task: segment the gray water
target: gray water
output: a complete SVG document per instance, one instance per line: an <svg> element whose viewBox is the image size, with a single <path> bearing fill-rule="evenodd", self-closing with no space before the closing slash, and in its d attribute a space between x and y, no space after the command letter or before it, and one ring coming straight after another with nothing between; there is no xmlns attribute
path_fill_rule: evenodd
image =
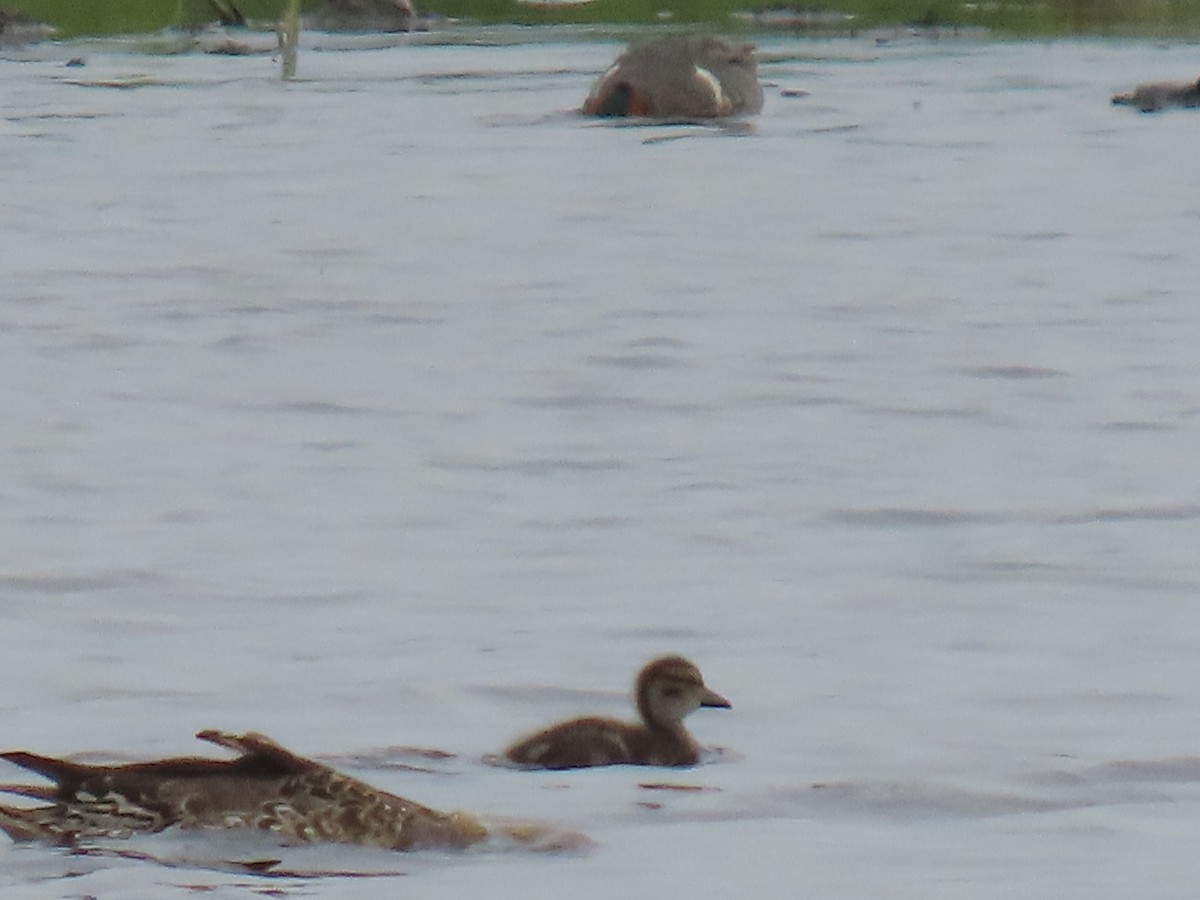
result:
<svg viewBox="0 0 1200 900"><path fill-rule="evenodd" d="M596 124L571 113L621 47L608 40L487 33L484 42L301 52L299 81L283 84L271 56L147 55L120 43L41 48L0 63L0 385L0 746L125 760L198 752L197 729L256 730L428 805L546 821L591 835L591 850L556 857L515 851L399 855L328 848L295 851L294 868L327 875L269 879L219 869L222 853L167 834L139 846L176 867L0 843L0 885L6 898L252 896L569 896L1056 897L1193 896L1200 770L1197 740L1200 343L1196 113L1145 116L1108 105L1109 94L1143 80L1195 76L1195 47L1142 44L764 39L766 105L750 131ZM522 773L482 766L479 758L534 727L576 712L629 715L628 684L643 661L666 651L690 655L734 708L689 719L697 738L727 751L716 763L681 772ZM409 746L455 754L409 771ZM708 791L654 791L639 785L665 781Z"/></svg>

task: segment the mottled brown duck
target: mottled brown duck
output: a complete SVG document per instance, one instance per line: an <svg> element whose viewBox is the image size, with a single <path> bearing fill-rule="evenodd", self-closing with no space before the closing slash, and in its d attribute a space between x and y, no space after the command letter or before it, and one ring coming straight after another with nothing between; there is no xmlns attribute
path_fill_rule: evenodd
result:
<svg viewBox="0 0 1200 900"><path fill-rule="evenodd" d="M238 752L237 758L226 760L190 757L120 765L91 765L20 751L1 753L0 758L46 777L54 785L0 785L0 791L47 802L33 807L0 805L0 828L16 841L39 841L69 846L90 840L159 832L173 825L186 829L256 829L276 835L282 844L343 843L398 850L469 847L489 838L489 829L469 813L445 813L379 789L315 761L294 754L263 735L201 731L196 737ZM522 843L535 844L549 833L540 826L502 826L494 832Z"/></svg>

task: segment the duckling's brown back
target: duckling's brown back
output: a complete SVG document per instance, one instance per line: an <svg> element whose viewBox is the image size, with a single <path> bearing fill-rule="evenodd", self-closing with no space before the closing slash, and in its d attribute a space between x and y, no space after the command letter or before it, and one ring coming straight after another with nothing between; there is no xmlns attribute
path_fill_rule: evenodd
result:
<svg viewBox="0 0 1200 900"><path fill-rule="evenodd" d="M530 767L556 770L613 765L687 766L698 763L699 750L686 732L652 730L646 727L603 718L584 718L561 723L522 740L508 749L505 755L511 762Z"/></svg>

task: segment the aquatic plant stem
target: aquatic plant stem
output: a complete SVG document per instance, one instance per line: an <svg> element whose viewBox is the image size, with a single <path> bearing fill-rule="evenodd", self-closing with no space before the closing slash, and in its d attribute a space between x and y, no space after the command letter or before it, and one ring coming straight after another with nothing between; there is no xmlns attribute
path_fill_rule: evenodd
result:
<svg viewBox="0 0 1200 900"><path fill-rule="evenodd" d="M298 40L300 29L300 0L287 0L287 5L280 28L280 43L282 55L282 77L284 81L293 79L296 73Z"/></svg>

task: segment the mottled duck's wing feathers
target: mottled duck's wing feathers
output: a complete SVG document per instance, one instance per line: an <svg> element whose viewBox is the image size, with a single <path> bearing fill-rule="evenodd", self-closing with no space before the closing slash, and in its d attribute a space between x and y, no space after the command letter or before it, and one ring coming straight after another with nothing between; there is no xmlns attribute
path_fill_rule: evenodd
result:
<svg viewBox="0 0 1200 900"><path fill-rule="evenodd" d="M233 763L246 765L246 758L251 758L259 764L256 768L274 771L280 774L296 774L310 770L317 765L310 760L297 756L266 736L255 732L240 735L210 729L199 732L197 738L241 753L239 760L225 761L194 757L175 758L153 762L128 764L117 767L90 765L23 751L0 752L0 758L26 769L36 772L59 784L76 782L86 777L117 768L132 772L183 772L199 774L205 768L225 769Z"/></svg>
<svg viewBox="0 0 1200 900"><path fill-rule="evenodd" d="M261 734L233 735L218 731L204 731L198 737L240 753L232 760L185 757L119 765L90 765L22 751L0 753L1 758L53 781L53 785L2 785L1 791L54 804L31 809L0 807L0 828L16 840L39 840L69 845L82 836L124 836L136 832L155 832L181 821L213 824L221 819L219 805L229 802L235 811L245 804L247 791L257 803L271 800L277 787L300 775L322 774L320 765L296 756Z"/></svg>
<svg viewBox="0 0 1200 900"><path fill-rule="evenodd" d="M57 804L33 810L8 809L0 827L13 835L49 837L60 841L67 840L65 823L70 816L89 823L88 832L156 831L187 817L189 807L210 805L214 802L235 801L242 790L269 791L276 785L298 775L314 773L322 768L316 763L296 756L261 734L234 735L216 731L204 731L198 737L241 753L233 760L184 757L119 765L90 765L22 751L0 753L1 758L53 781L55 785L3 785L2 792Z"/></svg>
<svg viewBox="0 0 1200 900"><path fill-rule="evenodd" d="M197 738L242 754L237 763L246 764L248 760L256 761L279 774L300 774L320 767L318 763L303 757L298 756L263 734L255 732L248 732L244 734L235 734L212 729L208 729L196 733Z"/></svg>

